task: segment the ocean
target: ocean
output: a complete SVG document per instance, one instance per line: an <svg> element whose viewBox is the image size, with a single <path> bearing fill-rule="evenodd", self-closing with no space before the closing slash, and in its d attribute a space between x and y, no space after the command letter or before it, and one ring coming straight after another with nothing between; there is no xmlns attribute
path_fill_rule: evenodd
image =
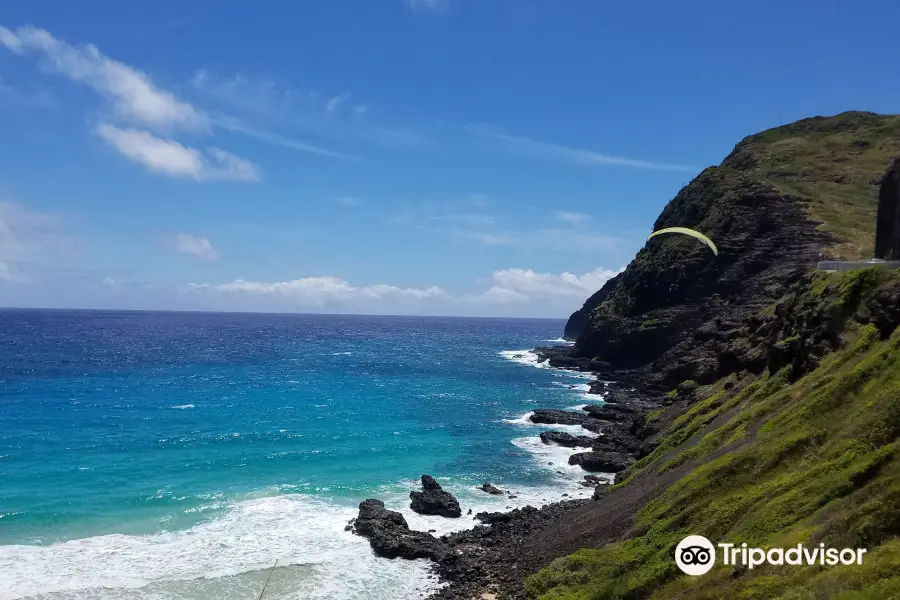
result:
<svg viewBox="0 0 900 600"><path fill-rule="evenodd" d="M398 600L417 598L436 587L426 562L375 558L366 540L344 530L362 500L375 496L404 514L413 528L443 533L473 526L472 512L541 505L569 497L588 497L593 490L578 485L584 473L566 462L572 450L541 444L538 434L547 428L530 424L527 411L540 407L568 408L600 399L587 396L586 375L539 366L531 347L560 343L563 320L17 310L0 310L0 599L256 599L271 572L265 598ZM458 497L465 515L459 519L419 516L408 509L408 494L426 472ZM512 492L517 498L491 496L477 489L485 480Z"/></svg>

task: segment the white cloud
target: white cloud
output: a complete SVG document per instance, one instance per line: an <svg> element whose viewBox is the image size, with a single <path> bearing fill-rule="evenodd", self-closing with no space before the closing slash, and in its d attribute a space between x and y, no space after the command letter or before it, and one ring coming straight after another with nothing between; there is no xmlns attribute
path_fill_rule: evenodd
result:
<svg viewBox="0 0 900 600"><path fill-rule="evenodd" d="M41 65L46 71L58 73L77 83L88 86L109 102L112 112L94 131L127 159L142 165L152 172L200 181L226 180L237 181L255 181L259 179L258 169L250 162L222 149L211 147L203 151L186 146L170 138L157 136L147 130L110 124L124 121L151 130L167 132L185 130L209 132L214 124L206 113L171 93L157 87L145 73L104 55L94 45L74 46L55 37L45 30L25 25L14 31L0 26L0 44L17 54L37 53L43 58ZM258 138L263 134L251 131L242 131Z"/></svg>
<svg viewBox="0 0 900 600"><path fill-rule="evenodd" d="M626 158L604 154L588 150L573 148L520 136L515 136L497 132L485 126L475 126L468 128L475 134L498 143L500 148L508 152L516 154L586 166L613 166L654 170L697 172L699 170L694 167Z"/></svg>
<svg viewBox="0 0 900 600"><path fill-rule="evenodd" d="M383 300L422 300L446 297L446 292L435 286L426 289L404 288L385 284L357 287L342 279L334 277L310 277L296 280L277 282L256 282L238 279L230 283L216 285L202 284L189 284L189 289L195 291L205 291L215 293L238 293L268 296L281 296L293 299L298 305L321 307L335 304L340 305Z"/></svg>
<svg viewBox="0 0 900 600"><path fill-rule="evenodd" d="M218 253L211 243L207 238L185 233L178 233L175 238L175 249L179 252L190 254L202 259L212 261L218 258Z"/></svg>
<svg viewBox="0 0 900 600"><path fill-rule="evenodd" d="M256 299L268 300L269 306L278 301L285 301L277 306L290 309L347 310L358 312L411 312L421 314L446 314L471 311L501 313L514 306L515 310L547 315L566 316L581 305L586 298L601 288L603 284L620 271L598 268L582 275L565 272L557 274L536 272L528 269L508 269L496 271L491 276L489 288L480 293L452 294L436 286L424 288L406 288L386 284L358 286L338 277L312 277L287 281L265 282L240 279L224 284L191 284L183 291L208 294L237 303Z"/></svg>
<svg viewBox="0 0 900 600"><path fill-rule="evenodd" d="M0 26L0 42L14 53L21 54L35 51L44 57L43 65L45 69L59 73L71 80L88 86L108 99L116 113L120 116L152 127L169 128L200 129L207 125L207 117L188 103L178 99L172 94L156 87L147 75L133 68L105 56L94 45L74 46L56 38L45 30L25 25L13 31Z"/></svg>
<svg viewBox="0 0 900 600"><path fill-rule="evenodd" d="M607 269L599 268L581 275L564 272L559 274L539 273L529 269L514 268L496 271L492 274L492 280L499 288L516 292L529 297L544 298L556 296L572 296L585 299L599 289L610 279L623 270L614 271Z"/></svg>
<svg viewBox="0 0 900 600"><path fill-rule="evenodd" d="M125 157L151 171L174 177L192 179L198 181L229 180L234 181L258 181L259 175L257 168L250 162L218 148L209 148L206 153L183 145L173 140L158 137L147 131L132 129L121 129L103 122L96 130L97 134Z"/></svg>
<svg viewBox="0 0 900 600"><path fill-rule="evenodd" d="M336 203L349 208L361 206L363 203L361 199L351 196L339 196L332 199L332 201Z"/></svg>
<svg viewBox="0 0 900 600"><path fill-rule="evenodd" d="M503 287L494 286L490 288L485 292L475 295L470 295L466 297L467 301L477 304L498 304L502 305L518 303L525 303L531 300L531 297L523 293Z"/></svg>
<svg viewBox="0 0 900 600"><path fill-rule="evenodd" d="M406 0L408 7L414 11L419 12L442 13L446 11L449 6L449 0Z"/></svg>
<svg viewBox="0 0 900 600"><path fill-rule="evenodd" d="M555 212L554 218L555 220L574 224L580 224L585 223L591 220L591 216L586 214L564 211Z"/></svg>

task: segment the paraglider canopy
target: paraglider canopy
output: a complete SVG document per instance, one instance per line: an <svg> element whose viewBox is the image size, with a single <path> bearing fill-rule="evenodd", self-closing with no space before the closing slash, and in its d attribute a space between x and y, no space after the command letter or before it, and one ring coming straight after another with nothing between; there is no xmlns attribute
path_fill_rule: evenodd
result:
<svg viewBox="0 0 900 600"><path fill-rule="evenodd" d="M709 246L715 255L719 255L717 248L711 239L701 233L689 228L681 227L669 227L671 228L666 228L655 231L648 237L648 240L659 234L670 233L677 233L691 236L702 241Z"/></svg>

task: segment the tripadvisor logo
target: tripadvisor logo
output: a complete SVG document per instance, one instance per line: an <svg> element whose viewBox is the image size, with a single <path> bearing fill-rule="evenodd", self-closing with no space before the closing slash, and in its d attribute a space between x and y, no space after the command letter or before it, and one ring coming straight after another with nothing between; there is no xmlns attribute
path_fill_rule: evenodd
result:
<svg viewBox="0 0 900 600"><path fill-rule="evenodd" d="M750 569L764 565L785 566L814 565L827 566L861 564L867 549L846 549L826 548L823 543L817 546L807 547L802 544L789 548L771 548L766 550L761 548L750 547L746 544L721 543L717 544L723 565L744 566ZM691 535L683 539L675 548L675 560L677 565L684 573L694 576L703 575L712 569L716 562L716 545L703 536Z"/></svg>

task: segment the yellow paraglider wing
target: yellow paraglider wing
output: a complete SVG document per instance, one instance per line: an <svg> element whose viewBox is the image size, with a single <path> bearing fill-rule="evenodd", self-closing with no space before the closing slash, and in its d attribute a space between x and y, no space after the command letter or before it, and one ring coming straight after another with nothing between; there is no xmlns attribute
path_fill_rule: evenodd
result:
<svg viewBox="0 0 900 600"><path fill-rule="evenodd" d="M670 233L679 233L693 237L702 241L708 245L715 255L718 255L718 251L713 241L706 236L692 229L681 227L672 227L654 231L648 238L648 240L659 234Z"/></svg>

